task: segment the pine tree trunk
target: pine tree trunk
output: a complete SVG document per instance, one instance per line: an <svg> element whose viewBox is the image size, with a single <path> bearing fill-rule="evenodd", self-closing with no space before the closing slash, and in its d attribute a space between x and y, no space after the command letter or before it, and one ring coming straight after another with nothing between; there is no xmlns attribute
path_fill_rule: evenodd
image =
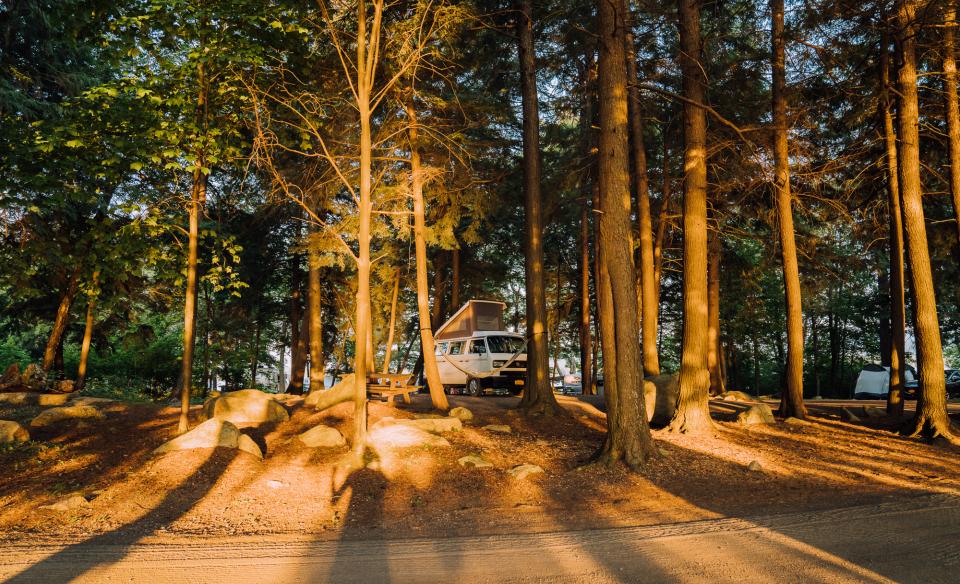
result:
<svg viewBox="0 0 960 584"><path fill-rule="evenodd" d="M539 121L535 54L533 37L532 0L519 0L517 26L523 120L523 186L525 221L525 263L527 362L526 380L520 406L529 413L539 415L554 415L558 407L549 379L549 347L547 335L547 319L543 263L541 169L539 138Z"/></svg>
<svg viewBox="0 0 960 584"><path fill-rule="evenodd" d="M69 281L60 301L52 328L46 344L42 363L42 367L45 372L51 371L55 364L57 349L61 342L69 320L69 315L71 306L78 289L81 267L78 262L71 274Z"/></svg>
<svg viewBox="0 0 960 584"><path fill-rule="evenodd" d="M398 300L401 271L398 267L395 272L394 285L391 300L391 310L388 328L388 334L385 349L385 354L382 368L382 372L386 374L390 372L390 367L395 333L397 306L398 308Z"/></svg>
<svg viewBox="0 0 960 584"><path fill-rule="evenodd" d="M637 334L639 321L636 289L631 222L627 85L625 58L626 21L622 3L618 6L608 0L599 0L599 111L600 129L598 151L598 178L600 205L599 238L603 266L608 292L604 292L607 316L600 322L604 332L604 370L605 384L615 379L615 394L607 398L608 404L615 404L613 409L608 405L608 433L599 459L607 464L623 461L630 469L639 469L653 454L653 443L647 420L643 390L642 352Z"/></svg>
<svg viewBox="0 0 960 584"><path fill-rule="evenodd" d="M189 406L192 389L192 374L195 339L197 295L199 221L205 199L207 176L199 172L195 174L189 211L188 247L187 266L187 279L185 293L184 317L183 352L181 367L181 408L177 433L181 434L186 432L189 424L188 419Z"/></svg>
<svg viewBox="0 0 960 584"><path fill-rule="evenodd" d="M451 250L451 309L454 311L459 310L461 305L460 296L460 250L456 247Z"/></svg>
<svg viewBox="0 0 960 584"><path fill-rule="evenodd" d="M960 106L958 106L958 77L955 52L956 6L956 0L945 0L942 56L943 62L945 105L949 143L950 185L958 244L960 244Z"/></svg>
<svg viewBox="0 0 960 584"><path fill-rule="evenodd" d="M302 395L306 368L307 358L309 351L310 337L309 333L310 321L310 317L309 310L302 311L301 320L298 327L298 336L296 339L295 344L291 349L291 372L289 382L285 392L296 395Z"/></svg>
<svg viewBox="0 0 960 584"><path fill-rule="evenodd" d="M585 52L584 68L581 74L580 135L580 156L585 169L581 172L580 189L581 203L579 245L579 298L580 302L579 323L580 356L581 372L581 392L585 395L596 394L595 376L593 367L594 351L591 321L590 279L591 275L591 208L590 204L595 180L594 174L595 162L593 155L594 140L592 127L594 118L593 97L596 71L594 65L593 46Z"/></svg>
<svg viewBox="0 0 960 584"><path fill-rule="evenodd" d="M625 57L627 68L629 105L628 110L637 216L637 239L639 243L638 302L641 312L641 330L644 376L659 375L660 371L657 347L657 319L658 307L655 287L653 234L649 192L649 183L639 95L637 66L634 50L634 42L631 26L626 26ZM627 13L627 2L624 1L623 11Z"/></svg>
<svg viewBox="0 0 960 584"><path fill-rule="evenodd" d="M409 125L408 134L410 143L411 193L413 204L417 300L421 345L421 358L433 408L446 411L449 407L437 366L434 338L432 329L427 272L427 260L425 234L425 205L423 195L423 171L421 167L416 111L411 103L407 103L406 110ZM440 299L435 297L435 303L439 303Z"/></svg>
<svg viewBox="0 0 960 584"><path fill-rule="evenodd" d="M308 288L307 292L309 323L308 337L309 341L310 367L309 377L310 381L309 392L324 390L325 361L323 353L322 322L322 297L321 270L317 251L311 246L308 255Z"/></svg>
<svg viewBox="0 0 960 584"><path fill-rule="evenodd" d="M721 361L720 328L720 276L722 245L719 232L715 230L711 230L708 241L709 266L708 271L708 367L710 378L710 395L719 395L725 392Z"/></svg>
<svg viewBox="0 0 960 584"><path fill-rule="evenodd" d="M685 167L683 213L683 337L678 401L676 411L669 427L671 431L695 433L712 433L713 425L709 414L708 393L710 381L707 365L708 313L707 282L707 218L706 119L704 110L694 104L705 103L705 79L701 61L700 0L679 0L680 59L684 95L689 101L684 104Z"/></svg>
<svg viewBox="0 0 960 584"><path fill-rule="evenodd" d="M792 197L790 185L785 65L784 0L771 0L772 34L772 53L774 148L775 170L774 188L776 193L777 213L785 295L786 313L787 347L785 389L782 393L779 411L779 416L805 419L807 412L803 400L803 321L801 293L792 209Z"/></svg>
<svg viewBox="0 0 960 584"><path fill-rule="evenodd" d="M653 250L654 266L654 290L657 310L655 314L656 322L655 330L659 330L659 317L661 290L663 258L663 250L667 226L667 219L671 198L671 181L669 165L669 153L664 143L663 158L663 173L662 196L658 216Z"/></svg>
<svg viewBox="0 0 960 584"><path fill-rule="evenodd" d="M903 389L905 382L905 324L904 253L903 228L898 170L896 137L889 89L890 85L889 42L884 33L881 51L881 108L883 118L888 194L889 230L889 260L890 268L889 289L891 332L891 337L889 361L890 365L890 383L886 407L889 414L897 416L902 415L904 410Z"/></svg>
<svg viewBox="0 0 960 584"><path fill-rule="evenodd" d="M922 200L922 186L920 180L919 123L916 60L916 35L918 28L916 21L917 0L897 0L898 30L902 52L902 61L898 79L901 101L899 120L900 137L899 160L900 180L903 214L910 267L911 285L916 323L916 344L919 357L918 370L922 400L918 401L912 435L922 435L931 439L939 434L951 438L949 419L947 415L944 364Z"/></svg>
<svg viewBox="0 0 960 584"><path fill-rule="evenodd" d="M259 363L259 355L261 343L261 332L262 326L258 313L255 323L255 328L252 351L251 352L251 364L250 368L251 372L251 377L250 388L257 388L257 378Z"/></svg>
<svg viewBox="0 0 960 584"><path fill-rule="evenodd" d="M75 391L79 391L83 389L85 385L87 373L89 353L92 339L92 334L95 322L95 314L96 296L90 296L88 300L86 313L84 333L81 345L81 349L77 375L75 386ZM99 271L94 271L92 278L93 287L97 285L99 275Z"/></svg>

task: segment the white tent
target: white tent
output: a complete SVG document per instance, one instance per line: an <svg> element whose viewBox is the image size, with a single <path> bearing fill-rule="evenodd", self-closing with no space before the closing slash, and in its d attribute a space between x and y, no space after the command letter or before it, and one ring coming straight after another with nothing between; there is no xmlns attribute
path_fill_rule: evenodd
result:
<svg viewBox="0 0 960 584"><path fill-rule="evenodd" d="M873 364L868 364L863 367L858 377L853 395L857 399L885 399L889 393L890 379L890 374L889 367ZM908 365L905 371L905 380L910 381L914 379L915 374L913 368Z"/></svg>

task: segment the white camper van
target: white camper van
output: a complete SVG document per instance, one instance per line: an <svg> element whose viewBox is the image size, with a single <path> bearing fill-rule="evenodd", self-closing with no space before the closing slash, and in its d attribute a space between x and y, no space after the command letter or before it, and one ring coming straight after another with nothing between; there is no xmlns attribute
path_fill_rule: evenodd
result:
<svg viewBox="0 0 960 584"><path fill-rule="evenodd" d="M440 378L448 393L464 392L473 396L481 396L488 392L500 395L520 394L524 386L526 371L525 341L522 335L506 331L503 322L504 303L495 301L470 300L436 331L436 354Z"/></svg>

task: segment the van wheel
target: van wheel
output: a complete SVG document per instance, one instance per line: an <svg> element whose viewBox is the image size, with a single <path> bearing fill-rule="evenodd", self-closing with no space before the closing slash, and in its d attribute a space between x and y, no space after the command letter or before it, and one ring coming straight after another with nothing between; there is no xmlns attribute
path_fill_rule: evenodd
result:
<svg viewBox="0 0 960 584"><path fill-rule="evenodd" d="M475 397L481 397L483 394L483 389L479 379L470 379L466 387L468 395Z"/></svg>

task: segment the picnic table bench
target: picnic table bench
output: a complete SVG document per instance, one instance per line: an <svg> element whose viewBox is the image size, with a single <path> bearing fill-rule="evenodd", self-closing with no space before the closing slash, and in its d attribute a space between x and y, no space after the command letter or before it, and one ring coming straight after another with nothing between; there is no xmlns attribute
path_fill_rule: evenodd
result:
<svg viewBox="0 0 960 584"><path fill-rule="evenodd" d="M404 403L411 404L410 393L420 390L420 386L410 384L412 376L408 374L370 373L367 379L367 394L374 397L385 398L388 404L392 404L395 396L399 395L403 396Z"/></svg>

